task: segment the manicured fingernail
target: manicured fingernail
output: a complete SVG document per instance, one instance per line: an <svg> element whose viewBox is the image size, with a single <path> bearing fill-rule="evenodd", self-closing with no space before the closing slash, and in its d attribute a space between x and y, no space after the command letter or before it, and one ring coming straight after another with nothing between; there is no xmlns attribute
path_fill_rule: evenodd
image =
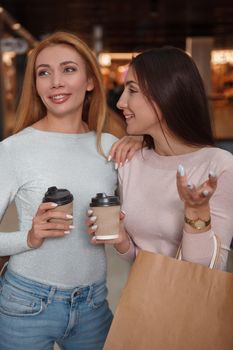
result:
<svg viewBox="0 0 233 350"><path fill-rule="evenodd" d="M93 214L93 210L90 209L87 211L88 215L92 215Z"/></svg>
<svg viewBox="0 0 233 350"><path fill-rule="evenodd" d="M97 218L96 216L92 216L90 219L91 222L95 222Z"/></svg>
<svg viewBox="0 0 233 350"><path fill-rule="evenodd" d="M73 216L69 214L66 214L66 218L71 219L73 218Z"/></svg>
<svg viewBox="0 0 233 350"><path fill-rule="evenodd" d="M121 210L121 214L122 212L125 216L126 212L123 210Z"/></svg>
<svg viewBox="0 0 233 350"><path fill-rule="evenodd" d="M98 226L97 225L93 225L92 224L91 229L96 230L97 230Z"/></svg>
<svg viewBox="0 0 233 350"><path fill-rule="evenodd" d="M111 161L112 157L113 156L109 155L107 160L110 161Z"/></svg>
<svg viewBox="0 0 233 350"><path fill-rule="evenodd" d="M115 170L117 170L119 166L118 163L115 163Z"/></svg>
<svg viewBox="0 0 233 350"><path fill-rule="evenodd" d="M204 197L205 195L205 197L208 196L209 192L208 190L204 190L202 193Z"/></svg>
<svg viewBox="0 0 233 350"><path fill-rule="evenodd" d="M70 230L71 229L74 229L76 227L73 225L69 225Z"/></svg>
<svg viewBox="0 0 233 350"><path fill-rule="evenodd" d="M92 238L92 241L96 241L96 237L94 235Z"/></svg>
<svg viewBox="0 0 233 350"><path fill-rule="evenodd" d="M121 163L120 161L119 168L121 168L123 164L122 165L122 161Z"/></svg>
<svg viewBox="0 0 233 350"><path fill-rule="evenodd" d="M64 231L64 234L70 234L70 231Z"/></svg>
<svg viewBox="0 0 233 350"><path fill-rule="evenodd" d="M190 189L194 188L193 187L193 185L190 181L187 183L187 187Z"/></svg>
<svg viewBox="0 0 233 350"><path fill-rule="evenodd" d="M126 159L125 162L126 163L130 160Z"/></svg>
<svg viewBox="0 0 233 350"><path fill-rule="evenodd" d="M180 176L185 176L185 171L184 167L180 164L178 167L178 172Z"/></svg>
<svg viewBox="0 0 233 350"><path fill-rule="evenodd" d="M59 205L56 203L51 203L52 208L53 207L57 207Z"/></svg>
<svg viewBox="0 0 233 350"><path fill-rule="evenodd" d="M216 177L216 173L214 171L210 171L209 174L211 177Z"/></svg>

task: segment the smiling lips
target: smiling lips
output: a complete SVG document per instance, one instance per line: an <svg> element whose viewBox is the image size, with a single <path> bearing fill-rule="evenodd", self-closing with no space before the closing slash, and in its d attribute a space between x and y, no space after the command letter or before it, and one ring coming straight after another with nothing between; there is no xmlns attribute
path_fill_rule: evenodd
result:
<svg viewBox="0 0 233 350"><path fill-rule="evenodd" d="M63 103L67 101L71 94L57 94L55 95L49 96L49 98L52 102L56 104L60 104Z"/></svg>
<svg viewBox="0 0 233 350"><path fill-rule="evenodd" d="M124 114L124 116L126 120L126 122L127 122L135 116L132 114Z"/></svg>

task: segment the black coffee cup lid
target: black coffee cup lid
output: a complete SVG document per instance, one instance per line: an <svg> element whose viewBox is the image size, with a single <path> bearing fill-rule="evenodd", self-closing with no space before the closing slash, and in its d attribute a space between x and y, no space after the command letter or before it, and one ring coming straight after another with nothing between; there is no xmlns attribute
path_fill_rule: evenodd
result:
<svg viewBox="0 0 233 350"><path fill-rule="evenodd" d="M73 201L73 196L68 189L59 189L55 186L51 186L53 187L49 187L43 198L42 202L53 202L59 205L64 205L69 203Z"/></svg>
<svg viewBox="0 0 233 350"><path fill-rule="evenodd" d="M90 207L94 207L111 206L120 205L120 202L119 197L115 196L109 196L104 193L97 193L96 196L91 199Z"/></svg>

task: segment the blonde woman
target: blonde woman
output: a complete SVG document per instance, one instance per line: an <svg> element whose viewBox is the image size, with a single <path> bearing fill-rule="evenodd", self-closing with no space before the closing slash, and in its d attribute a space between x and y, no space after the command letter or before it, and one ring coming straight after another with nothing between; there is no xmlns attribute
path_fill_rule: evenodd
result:
<svg viewBox="0 0 233 350"><path fill-rule="evenodd" d="M106 300L107 293L106 282L106 260L103 246L96 247L90 244L85 233L85 213L91 197L98 192L114 193L117 177L115 170L111 163L107 162L103 154L107 154L116 138L109 134L103 133L106 113L105 95L97 62L89 47L81 40L71 33L57 32L44 39L29 55L21 97L18 109L18 120L15 134L1 142L0 147L0 193L0 216L2 217L10 203L15 200L19 217L19 231L10 233L0 232L0 256L11 255L8 267L0 283L0 327L1 331L0 348L6 350L51 350L56 341L63 350L101 350L112 319L112 314ZM54 209L55 203L41 203L45 192L52 186L69 189L74 196L73 213L73 225L68 224L69 217L62 212ZM54 218L61 219L61 224L49 222Z"/></svg>

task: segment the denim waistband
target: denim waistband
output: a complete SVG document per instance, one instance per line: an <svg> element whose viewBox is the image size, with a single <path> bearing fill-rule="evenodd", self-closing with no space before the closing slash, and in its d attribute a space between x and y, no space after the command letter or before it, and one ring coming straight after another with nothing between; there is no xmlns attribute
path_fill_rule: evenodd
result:
<svg viewBox="0 0 233 350"><path fill-rule="evenodd" d="M19 275L14 272L8 268L7 269L3 277L6 281L15 287L21 290L26 291L36 296L45 298L51 300L58 300L69 301L75 299L82 301L91 299L93 292L101 286L106 284L105 280L96 282L92 284L83 286L79 286L69 289L62 289L57 287L44 284L27 278Z"/></svg>

